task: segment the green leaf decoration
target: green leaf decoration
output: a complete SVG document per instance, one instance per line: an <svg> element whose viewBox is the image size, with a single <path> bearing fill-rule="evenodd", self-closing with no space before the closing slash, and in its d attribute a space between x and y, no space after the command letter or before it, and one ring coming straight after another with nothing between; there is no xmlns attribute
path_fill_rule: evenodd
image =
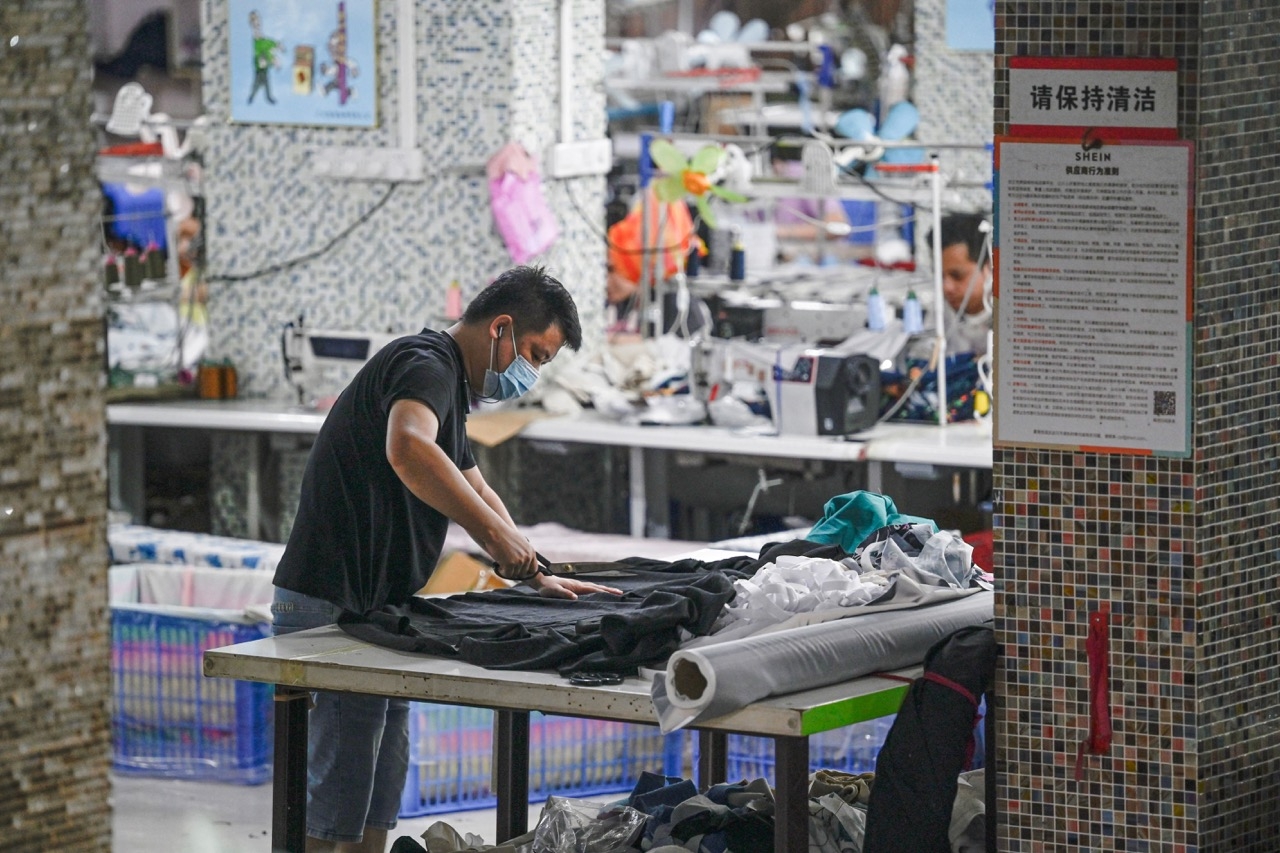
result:
<svg viewBox="0 0 1280 853"><path fill-rule="evenodd" d="M659 139L651 142L649 149L651 158L660 169L669 175L679 174L689 167L688 161L678 149L668 141Z"/></svg>
<svg viewBox="0 0 1280 853"><path fill-rule="evenodd" d="M681 174L673 174L659 179L653 183L655 194L659 200L667 203L679 201L686 195Z"/></svg>
<svg viewBox="0 0 1280 853"><path fill-rule="evenodd" d="M742 203L748 200L746 196L731 190L726 189L717 185L713 185L708 189L713 193L729 202Z"/></svg>
<svg viewBox="0 0 1280 853"><path fill-rule="evenodd" d="M724 155L724 149L715 145L707 145L696 152L689 166L691 170L705 174L709 174L716 169Z"/></svg>
<svg viewBox="0 0 1280 853"><path fill-rule="evenodd" d="M695 203L701 219L711 228L716 228L716 219L705 195L699 195L694 197Z"/></svg>

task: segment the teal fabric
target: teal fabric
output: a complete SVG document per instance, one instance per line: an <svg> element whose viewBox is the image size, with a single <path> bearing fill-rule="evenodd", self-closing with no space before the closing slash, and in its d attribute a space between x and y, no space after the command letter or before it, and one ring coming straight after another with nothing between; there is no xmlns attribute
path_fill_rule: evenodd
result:
<svg viewBox="0 0 1280 853"><path fill-rule="evenodd" d="M852 553L869 536L884 526L903 523L916 524L922 523L929 524L936 533L938 526L930 519L899 513L892 499L885 495L864 491L856 491L831 498L824 506L824 514L806 537L809 541L840 546L845 552Z"/></svg>

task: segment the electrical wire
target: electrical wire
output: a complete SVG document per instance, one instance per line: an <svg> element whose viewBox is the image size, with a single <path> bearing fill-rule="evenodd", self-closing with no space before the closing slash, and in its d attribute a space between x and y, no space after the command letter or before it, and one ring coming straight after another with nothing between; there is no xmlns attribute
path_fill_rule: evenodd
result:
<svg viewBox="0 0 1280 853"><path fill-rule="evenodd" d="M391 182L382 197L367 210L320 248L286 261L280 262L249 273L209 275L205 280L209 283L238 283L256 279L295 268L325 255L353 233L358 227L365 223L387 203L401 185L401 182Z"/></svg>
<svg viewBox="0 0 1280 853"><path fill-rule="evenodd" d="M932 352L925 368L921 369L913 380L912 379L901 395L889 409L877 419L876 424L884 423L893 417L906 403L918 387L927 373L936 369L939 353L939 347L937 339L935 338ZM945 401L943 405L945 410Z"/></svg>
<svg viewBox="0 0 1280 853"><path fill-rule="evenodd" d="M779 201L778 206L801 219L816 226L826 229L827 233L833 236L844 236L869 231L875 231L881 227L903 225L915 222L917 218L915 214L888 220L882 220L872 224L855 226L837 221L823 220L811 216L783 201ZM833 225L838 227L833 230Z"/></svg>
<svg viewBox="0 0 1280 853"><path fill-rule="evenodd" d="M848 176L854 178L856 182L862 185L880 198L891 203L906 206L913 206L912 202L896 199L883 191L862 174L850 168L837 164L837 168L840 173Z"/></svg>

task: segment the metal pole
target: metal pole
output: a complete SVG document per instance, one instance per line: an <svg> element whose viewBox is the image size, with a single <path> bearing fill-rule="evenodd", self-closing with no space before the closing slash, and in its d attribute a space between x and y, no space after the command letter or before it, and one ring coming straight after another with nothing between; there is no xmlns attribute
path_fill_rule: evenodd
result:
<svg viewBox="0 0 1280 853"><path fill-rule="evenodd" d="M936 345L938 352L938 363L936 371L938 387L938 422L940 427L945 427L948 421L947 411L948 407L946 371L946 344L945 313L948 309L944 295L943 284L941 218L942 192L941 176L938 154L931 154L931 166L933 198L933 247L935 323Z"/></svg>

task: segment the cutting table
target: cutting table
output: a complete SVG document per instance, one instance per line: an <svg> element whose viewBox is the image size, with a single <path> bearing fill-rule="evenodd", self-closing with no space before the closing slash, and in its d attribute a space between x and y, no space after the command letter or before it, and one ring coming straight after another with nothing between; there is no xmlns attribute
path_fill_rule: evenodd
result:
<svg viewBox="0 0 1280 853"><path fill-rule="evenodd" d="M529 717L531 711L635 723L655 723L648 679L630 678L618 686L575 687L554 672L495 671L447 659L405 653L356 640L333 625L206 651L203 660L204 675L276 684L272 850L302 853L305 844L307 699L309 690L331 690L489 708L495 712L494 758L498 842L527 832ZM777 814L774 849L783 853L803 853L808 850L809 735L894 713L900 705L909 681L921 674L919 667L759 701L725 716L699 723L699 780L703 787L724 780L728 733L772 737L776 751L775 794Z"/></svg>

